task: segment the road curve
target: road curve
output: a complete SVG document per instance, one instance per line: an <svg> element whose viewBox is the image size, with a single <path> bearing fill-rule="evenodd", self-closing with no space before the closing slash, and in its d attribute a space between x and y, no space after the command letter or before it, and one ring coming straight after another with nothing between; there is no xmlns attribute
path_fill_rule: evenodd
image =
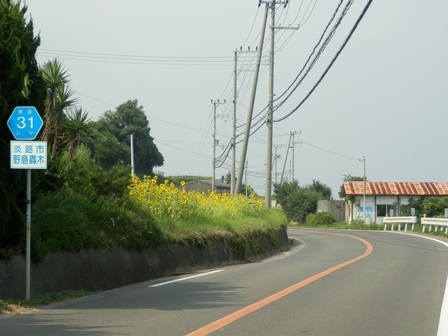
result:
<svg viewBox="0 0 448 336"><path fill-rule="evenodd" d="M341 232L302 230L292 228L287 231L297 242L290 251L259 262L213 270L177 277L152 281L105 292L85 298L42 308L37 313L0 317L0 333L5 336L24 335L46 336L75 335L207 335L297 335L368 336L372 335L447 336L443 322L448 316L441 316L448 273L448 245L413 235L379 231L349 231Z"/></svg>

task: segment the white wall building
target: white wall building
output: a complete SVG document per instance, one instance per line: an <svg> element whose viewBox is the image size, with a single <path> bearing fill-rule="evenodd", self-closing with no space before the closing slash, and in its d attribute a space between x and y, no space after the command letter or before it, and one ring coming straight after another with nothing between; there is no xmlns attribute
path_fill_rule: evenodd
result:
<svg viewBox="0 0 448 336"><path fill-rule="evenodd" d="M408 205L410 198L417 199L421 197L448 196L448 182L375 182L352 181L348 182L344 182L344 188L346 195L346 219L349 223L354 220L365 220L365 224L374 223L380 224L383 223L383 218L387 216L401 216L405 212L409 213ZM353 199L352 203L349 199Z"/></svg>

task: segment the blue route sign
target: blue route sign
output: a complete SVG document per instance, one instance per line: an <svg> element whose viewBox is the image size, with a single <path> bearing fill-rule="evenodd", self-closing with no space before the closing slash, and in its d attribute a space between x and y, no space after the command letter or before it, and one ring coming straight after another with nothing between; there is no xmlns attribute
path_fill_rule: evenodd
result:
<svg viewBox="0 0 448 336"><path fill-rule="evenodd" d="M31 106L17 106L13 111L7 122L7 124L13 135L16 140L34 140L37 136L41 129L43 125L43 121L36 108Z"/></svg>

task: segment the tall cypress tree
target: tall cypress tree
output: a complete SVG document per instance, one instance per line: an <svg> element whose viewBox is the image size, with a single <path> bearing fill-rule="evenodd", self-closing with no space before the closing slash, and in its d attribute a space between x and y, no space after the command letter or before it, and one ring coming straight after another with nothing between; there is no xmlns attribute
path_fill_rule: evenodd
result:
<svg viewBox="0 0 448 336"><path fill-rule="evenodd" d="M27 7L22 5L21 1L7 0L0 0L0 250L18 246L23 242L25 234L25 214L26 204L24 200L26 187L25 170L10 170L10 142L13 138L11 133L7 126L7 121L15 106L35 106L39 111L43 111L45 96L45 87L40 74L35 56L40 40L39 36L34 36L32 20L27 21L26 17Z"/></svg>

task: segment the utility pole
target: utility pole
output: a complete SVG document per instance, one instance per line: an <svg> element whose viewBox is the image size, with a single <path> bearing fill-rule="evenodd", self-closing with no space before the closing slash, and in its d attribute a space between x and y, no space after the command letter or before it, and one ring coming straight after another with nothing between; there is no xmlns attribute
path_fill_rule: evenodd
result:
<svg viewBox="0 0 448 336"><path fill-rule="evenodd" d="M263 43L265 35L265 31L268 13L268 5L266 5L265 15L264 18L262 31L260 35L259 46L259 50L257 62L255 69L253 85L252 90L251 99L248 111L243 142L243 145L241 151L241 156L239 164L239 168L235 190L241 190L242 182L246 160L247 150L250 131L253 112L258 81L259 70L260 66L263 49ZM261 6L261 0L258 5Z"/></svg>
<svg viewBox="0 0 448 336"><path fill-rule="evenodd" d="M267 208L271 208L271 204L272 172L272 155L273 133L273 110L274 88L274 69L275 27L275 10L276 0L271 0L271 37L270 46L269 69L269 105L267 118L266 122L268 130L267 131L267 143L266 166L266 176L265 205Z"/></svg>
<svg viewBox="0 0 448 336"><path fill-rule="evenodd" d="M273 135L273 112L274 90L274 65L275 43L275 33L276 29L281 29L281 27L275 27L275 13L277 4L282 4L286 7L288 0L285 1L271 0L265 3L270 4L271 14L271 38L270 42L269 73L269 105L267 118L266 122L268 130L267 131L267 143L266 166L266 183L265 200L265 204L267 208L271 208L272 180L272 157ZM261 2L265 1L260 0Z"/></svg>
<svg viewBox="0 0 448 336"><path fill-rule="evenodd" d="M234 86L233 109L233 124L232 147L232 153L231 176L231 193L232 197L236 194L235 187L235 176L236 154L236 121L237 99L237 50L235 50L234 55Z"/></svg>
<svg viewBox="0 0 448 336"><path fill-rule="evenodd" d="M236 121L237 101L238 95L237 87L238 69L238 52L237 48L234 52L234 93L233 102L234 106L233 111L233 125L232 148L232 153L231 176L231 194L234 195L238 193L237 189L235 187L236 181L235 177L236 173ZM247 51L243 51L241 46L239 53L258 53L258 46L255 51L250 51L250 47Z"/></svg>
<svg viewBox="0 0 448 336"><path fill-rule="evenodd" d="M278 169L277 171L278 158L280 158L280 155L277 154L277 148L280 146L274 146L275 154L274 153L275 171L274 173L275 177L275 182L277 185L278 181Z"/></svg>
<svg viewBox="0 0 448 336"><path fill-rule="evenodd" d="M292 131L290 132L292 139L292 163L291 172L292 170L291 182L293 182L295 177L295 145L302 143L299 141L300 142L295 142L295 134L297 134L298 132L296 131L292 132ZM301 131L299 131L299 135L301 134Z"/></svg>
<svg viewBox="0 0 448 336"><path fill-rule="evenodd" d="M216 148L217 143L216 136L216 117L217 119L216 113L216 109L217 105L221 104L225 104L225 99L224 102L220 102L219 99L217 100L211 100L212 105L213 103L214 109L213 122L214 128L212 138L213 136L213 149L212 168L212 179L211 188L214 193L215 191L215 172Z"/></svg>
<svg viewBox="0 0 448 336"><path fill-rule="evenodd" d="M295 144L294 140L295 136L295 132L290 132L290 133L292 137L292 153L291 158L292 156L291 169L291 184L294 180L294 172L295 166L294 168L295 160L294 154L295 150Z"/></svg>
<svg viewBox="0 0 448 336"><path fill-rule="evenodd" d="M366 167L365 156L363 156L363 208L364 206L363 213L363 221L365 225L366 223Z"/></svg>
<svg viewBox="0 0 448 336"><path fill-rule="evenodd" d="M262 3L266 3L266 7L262 30L260 37L258 60L255 72L253 90L249 109L247 119L239 169L236 188L239 189L241 187L243 171L247 152L248 142L254 105L255 96L262 53L266 26L269 9L271 9L271 41L270 64L270 94L269 109L267 118L268 134L266 173L266 193L265 198L267 208L271 207L272 162L272 143L273 135L272 131L273 111L273 103L274 89L273 85L274 61L274 39L275 29L299 29L299 27L295 28L285 27L286 28L275 27L275 6L278 4L284 4L285 7L288 3L288 0L283 1L271 0L259 0L259 7Z"/></svg>

